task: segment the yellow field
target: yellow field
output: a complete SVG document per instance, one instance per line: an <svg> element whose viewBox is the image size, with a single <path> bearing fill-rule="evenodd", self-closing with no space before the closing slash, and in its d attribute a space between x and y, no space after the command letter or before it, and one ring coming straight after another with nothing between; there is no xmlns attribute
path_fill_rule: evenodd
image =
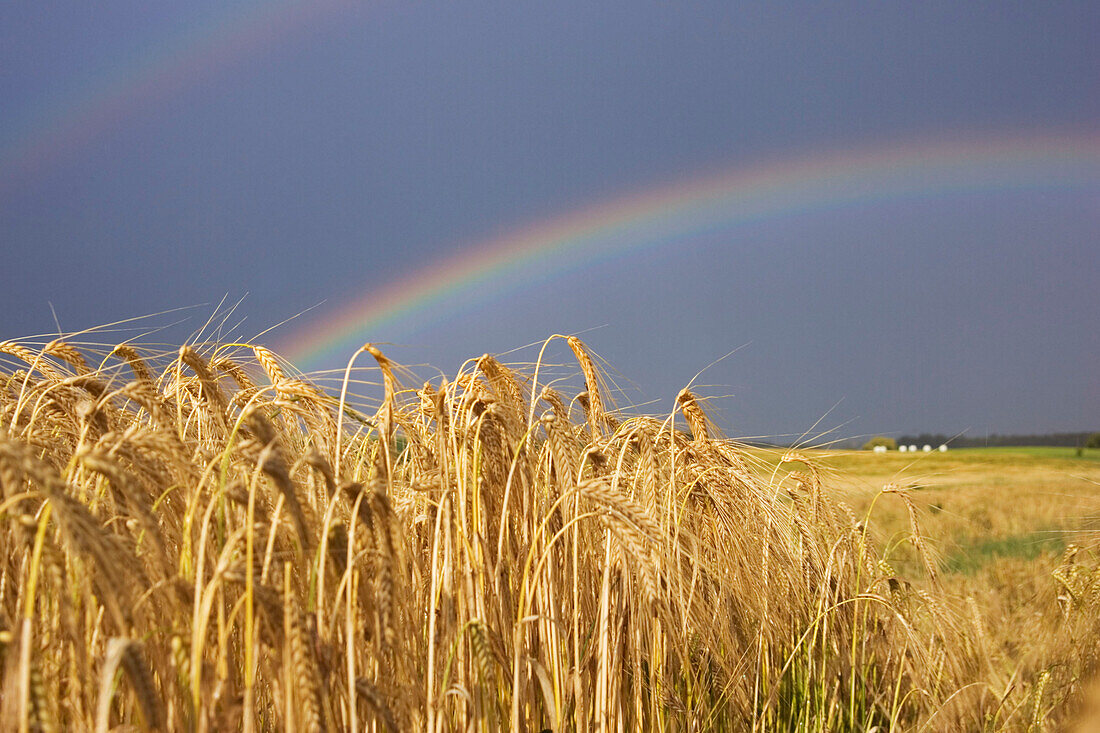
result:
<svg viewBox="0 0 1100 733"><path fill-rule="evenodd" d="M360 352L373 368L348 374L332 393L319 389L266 349L246 344L205 344L158 352L54 342L39 346L0 342L0 432L0 725L5 730L652 730L857 731L1053 730L1087 714L1081 703L1096 666L1100 591L1092 525L1100 462L987 453L916 456L759 451L719 438L692 392L678 394L676 413L653 417L615 412L587 347L574 338L557 337L577 361L573 383L541 362L514 370L485 355L446 379L417 385L373 346Z"/></svg>
<svg viewBox="0 0 1100 733"><path fill-rule="evenodd" d="M920 512L920 521L949 575L971 576L991 569L1002 560L1058 558L1069 544L1092 544L1100 527L1100 462L1093 457L1100 451L1083 451L1084 458L1075 458L1073 449L967 449L919 454L823 451L811 452L835 494L862 514L883 486L893 484L906 489ZM907 511L901 501L878 501L874 512L877 537L891 545L909 532ZM900 550L903 563L911 559L904 542Z"/></svg>
<svg viewBox="0 0 1100 733"><path fill-rule="evenodd" d="M869 451L807 451L836 497L851 506L861 518L872 511L870 525L886 560L902 578L928 577L912 541L911 517L904 502L881 490L888 485L905 488L917 512L919 527L939 572L938 585L957 612L980 622L983 634L989 639L994 671L1006 680L1039 679L1046 673L1059 679L1070 660L1096 653L1097 639L1065 632L1074 608L1096 601L1095 597L1074 598L1084 577L1082 567L1095 567L1100 535L1100 450L1021 448L965 449L916 454L898 453L875 454ZM1032 703L1050 708L1050 719L1069 720L1061 715L1076 705L1074 675L1060 678L1066 689L1046 688L1049 699ZM756 451L768 470L779 465L776 454L769 451ZM1100 725L1099 708L1084 716ZM1095 675L1094 660L1078 671Z"/></svg>

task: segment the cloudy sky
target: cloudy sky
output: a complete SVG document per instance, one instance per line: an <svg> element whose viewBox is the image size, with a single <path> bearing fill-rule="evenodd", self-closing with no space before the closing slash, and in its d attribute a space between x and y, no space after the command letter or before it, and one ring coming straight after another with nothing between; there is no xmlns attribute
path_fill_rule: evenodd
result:
<svg viewBox="0 0 1100 733"><path fill-rule="evenodd" d="M623 398L660 411L699 370L736 348L697 380L733 435L777 435L835 426L841 436L897 431L1033 432L1100 428L1100 44L1100 5L1081 3L593 3L238 2L49 2L0 6L0 238L4 255L0 338L31 337L66 332L181 307L146 324L191 320L160 339L196 329L227 296L247 338L308 310L262 338L313 369L342 366L355 345L378 340L395 360L453 371L467 357L508 351L556 333L579 333L631 389ZM331 333L327 350L300 346L312 334ZM367 313L374 292L396 304L388 311ZM702 206L698 193L724 194Z"/></svg>

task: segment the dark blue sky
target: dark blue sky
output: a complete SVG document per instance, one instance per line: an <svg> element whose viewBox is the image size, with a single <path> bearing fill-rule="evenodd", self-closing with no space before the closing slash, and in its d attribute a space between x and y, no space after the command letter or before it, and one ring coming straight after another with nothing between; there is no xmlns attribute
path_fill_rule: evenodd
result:
<svg viewBox="0 0 1100 733"><path fill-rule="evenodd" d="M638 191L712 172L841 149L1008 135L1096 135L1100 128L1100 7L1093 3L833 3L827 4L641 3L89 3L73 2L0 6L0 236L4 252L0 339L55 332L51 302L66 332L181 306L197 306L182 334L201 324L222 296L243 300L241 336L250 336L320 302L313 319L480 240ZM583 331L590 346L638 386L630 400L661 399L658 410L702 367L737 346L744 347L700 378L708 395L723 395L721 423L736 435L801 433L840 400L825 422L845 435L916 430L991 432L1100 429L1100 287L1100 177L1081 187L932 197L763 221L526 285L506 300L368 336L398 344L386 349L394 359L453 370L468 356L505 351L557 332Z"/></svg>

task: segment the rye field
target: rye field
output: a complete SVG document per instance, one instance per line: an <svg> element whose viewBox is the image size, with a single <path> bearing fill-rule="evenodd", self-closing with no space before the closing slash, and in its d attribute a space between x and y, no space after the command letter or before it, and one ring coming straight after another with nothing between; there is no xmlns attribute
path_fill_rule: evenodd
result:
<svg viewBox="0 0 1100 733"><path fill-rule="evenodd" d="M616 392L590 350L574 337L552 337L529 363L509 366L488 355L469 360L457 373L423 381L368 345L346 373L305 376L264 347L241 343L196 343L180 346L0 342L0 728L15 731L523 731L1033 731L1089 729L1100 626L1100 459L1050 450L972 450L919 454L751 449L716 433L705 400L685 388L668 415L616 408Z"/></svg>

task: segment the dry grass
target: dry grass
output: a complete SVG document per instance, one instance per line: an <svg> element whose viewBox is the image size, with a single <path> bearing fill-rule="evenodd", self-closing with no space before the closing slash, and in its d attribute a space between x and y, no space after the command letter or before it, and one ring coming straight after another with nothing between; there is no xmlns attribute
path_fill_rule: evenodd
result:
<svg viewBox="0 0 1100 733"><path fill-rule="evenodd" d="M518 371L484 355L455 375L416 388L376 347L364 347L380 386L345 378L335 399L265 349L244 344L192 344L170 353L69 344L0 344L0 454L2 727L11 730L733 730L1037 730L1060 721L1095 659L1097 575L1085 549L1052 563L1051 576L1028 579L1040 600L1027 629L1053 634L1044 658L1009 651L985 595L960 596L943 567L927 505L905 484L865 495L835 486L814 455L763 456L716 436L696 396L684 391L676 400L691 434L675 429L676 417L615 414L593 357L577 338L554 337L546 348L566 346L578 363L579 383L549 382L546 364ZM880 506L903 515L915 563L897 556L889 532L875 529ZM381 392L369 409L355 392Z"/></svg>

